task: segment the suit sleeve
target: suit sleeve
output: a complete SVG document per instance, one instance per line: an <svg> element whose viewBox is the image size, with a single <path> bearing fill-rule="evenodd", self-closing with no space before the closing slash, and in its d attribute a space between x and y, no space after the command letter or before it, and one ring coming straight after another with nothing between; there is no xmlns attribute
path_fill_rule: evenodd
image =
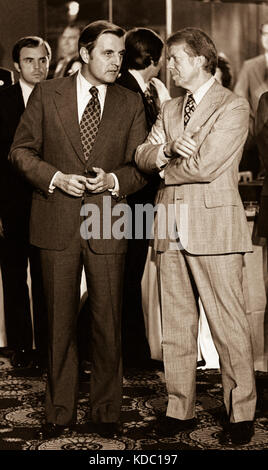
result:
<svg viewBox="0 0 268 470"><path fill-rule="evenodd" d="M164 156L163 152L163 148L167 141L167 134L166 129L164 123L168 121L168 117L165 112L165 102L161 107L161 108L156 121L151 130L146 140L143 144L139 145L136 152L135 157L136 162L141 171L148 174L155 173L160 171L160 166L163 161ZM169 161L166 159L165 164Z"/></svg>
<svg viewBox="0 0 268 470"><path fill-rule="evenodd" d="M39 84L35 86L35 87L29 99L26 109L23 114L15 135L13 143L10 151L9 158L14 166L33 186L38 188L48 194L49 185L54 174L56 173L57 169L42 159L43 137L43 121L42 92Z"/></svg>
<svg viewBox="0 0 268 470"><path fill-rule="evenodd" d="M194 155L188 159L182 158L172 159L170 163L165 170L165 185L201 182L210 182L219 177L233 162L239 156L241 159L242 151L248 132L249 110L245 100L238 98L224 108L209 132Z"/></svg>
<svg viewBox="0 0 268 470"><path fill-rule="evenodd" d="M180 157L171 159L164 170L165 185L183 184L187 183L210 182L214 180L230 166L235 158L242 154L242 149L246 139L248 131L249 109L246 101L241 98L237 98L223 107L212 127L208 131L203 139L200 143L196 153L189 158L184 158ZM138 165L142 159L148 169L156 168L156 164L158 155L162 150L159 140L163 140L165 131L163 125L159 125L158 138L158 146L148 142L141 150L143 155L137 156Z"/></svg>
<svg viewBox="0 0 268 470"><path fill-rule="evenodd" d="M254 112L251 106L250 92L249 77L247 66L246 64L243 64L242 68L238 76L238 78L234 88L234 92L239 96L244 98L248 101L250 108L250 115L249 126L250 134L254 136Z"/></svg>
<svg viewBox="0 0 268 470"><path fill-rule="evenodd" d="M255 131L256 139L260 155L261 160L265 168L267 175L268 173L268 94L266 91L261 97L258 106L256 117L256 122Z"/></svg>

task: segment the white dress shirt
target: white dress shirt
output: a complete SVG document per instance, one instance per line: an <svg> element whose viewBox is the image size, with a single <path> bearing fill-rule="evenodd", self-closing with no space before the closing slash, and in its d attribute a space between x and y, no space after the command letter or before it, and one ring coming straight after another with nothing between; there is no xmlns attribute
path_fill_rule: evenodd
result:
<svg viewBox="0 0 268 470"><path fill-rule="evenodd" d="M144 80L143 77L139 71L135 69L129 69L128 71L135 79L138 83L143 93L145 93L145 92L147 88L147 84Z"/></svg>
<svg viewBox="0 0 268 470"><path fill-rule="evenodd" d="M77 99L78 115L79 123L80 123L83 113L88 103L92 96L89 90L93 85L88 82L79 70L77 77ZM98 98L100 103L101 111L101 117L103 112L105 100L107 89L107 85L103 84L96 86L98 91Z"/></svg>
<svg viewBox="0 0 268 470"><path fill-rule="evenodd" d="M77 89L77 101L78 119L80 123L82 116L87 105L92 96L89 89L93 86L82 74L79 70L77 77L77 81L76 85ZM95 86L98 90L98 98L100 103L101 113L101 117L102 117L105 101L107 89L107 85L103 84ZM114 173L111 173L114 179L114 188L108 190L114 195L118 195L119 191L119 184L118 179ZM55 187L53 184L55 176L59 172L56 172L53 177L50 184L49 189L50 194L54 191Z"/></svg>
<svg viewBox="0 0 268 470"><path fill-rule="evenodd" d="M25 108L26 106L30 95L33 90L34 87L32 87L25 82L21 77L19 80L19 83L21 87L24 102Z"/></svg>
<svg viewBox="0 0 268 470"><path fill-rule="evenodd" d="M147 93L146 92L151 82L154 85L157 91L159 100L161 105L164 101L171 99L169 98L171 98L168 91L166 87L162 81L155 77L152 78L147 82L144 81L143 77L139 71L134 69L129 69L128 72L135 78L143 93Z"/></svg>

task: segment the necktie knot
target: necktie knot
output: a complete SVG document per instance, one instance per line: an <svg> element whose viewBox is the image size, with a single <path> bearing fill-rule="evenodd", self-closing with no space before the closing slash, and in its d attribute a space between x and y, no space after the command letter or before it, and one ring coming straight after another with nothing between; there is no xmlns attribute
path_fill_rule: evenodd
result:
<svg viewBox="0 0 268 470"><path fill-rule="evenodd" d="M93 99L97 99L98 95L98 89L94 86L92 86L89 91L90 91L91 94Z"/></svg>
<svg viewBox="0 0 268 470"><path fill-rule="evenodd" d="M192 93L188 94L188 95L184 110L184 125L185 127L190 119L190 118L196 107L196 103L194 99Z"/></svg>

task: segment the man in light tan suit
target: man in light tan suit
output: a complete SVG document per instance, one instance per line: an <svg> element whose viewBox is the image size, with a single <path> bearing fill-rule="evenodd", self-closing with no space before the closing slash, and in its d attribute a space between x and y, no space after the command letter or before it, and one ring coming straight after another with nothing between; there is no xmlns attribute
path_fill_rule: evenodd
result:
<svg viewBox="0 0 268 470"><path fill-rule="evenodd" d="M249 442L254 432L253 424L256 402L256 393L251 342L242 289L242 273L243 253L252 251L250 235L238 189L238 167L248 130L249 111L247 102L219 84L214 78L217 61L217 54L214 44L203 31L193 28L187 28L172 35L167 42L169 62L168 66L176 85L186 89L185 96L169 100L162 106L162 110L145 143L139 146L136 153L136 161L139 168L146 173L159 172L162 179L155 202L162 208L156 214L154 247L157 252L157 263L160 286L163 334L163 353L168 399L167 415L158 419L156 429L159 434L169 436L196 426L195 411L195 381L197 354L198 313L196 305L196 292L200 296L220 359L225 403L228 420L226 428L233 444L241 444ZM163 234L166 221L166 213L172 214L172 209L175 217L179 242L170 232Z"/></svg>

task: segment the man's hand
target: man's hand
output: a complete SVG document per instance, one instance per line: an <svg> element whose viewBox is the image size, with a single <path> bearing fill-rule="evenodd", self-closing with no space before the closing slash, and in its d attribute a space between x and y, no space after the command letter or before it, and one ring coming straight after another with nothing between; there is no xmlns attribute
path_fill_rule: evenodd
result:
<svg viewBox="0 0 268 470"><path fill-rule="evenodd" d="M78 197L82 196L85 190L86 184L86 177L85 177L81 175L68 174L64 174L60 172L58 172L55 177L54 182L53 180L53 185L59 188L63 191L70 195Z"/></svg>
<svg viewBox="0 0 268 470"><path fill-rule="evenodd" d="M175 140L167 144L165 149L165 153L167 153L167 155L176 156L187 158L191 157L197 150L197 144L193 138L195 133L200 129L198 129L193 133L193 132L189 133L188 131L184 131L182 135Z"/></svg>
<svg viewBox="0 0 268 470"><path fill-rule="evenodd" d="M96 177L92 178L87 178L86 185L86 189L92 193L100 193L105 191L109 189L113 189L115 184L113 176L111 173L106 173L103 169L95 167L92 167L96 174Z"/></svg>

